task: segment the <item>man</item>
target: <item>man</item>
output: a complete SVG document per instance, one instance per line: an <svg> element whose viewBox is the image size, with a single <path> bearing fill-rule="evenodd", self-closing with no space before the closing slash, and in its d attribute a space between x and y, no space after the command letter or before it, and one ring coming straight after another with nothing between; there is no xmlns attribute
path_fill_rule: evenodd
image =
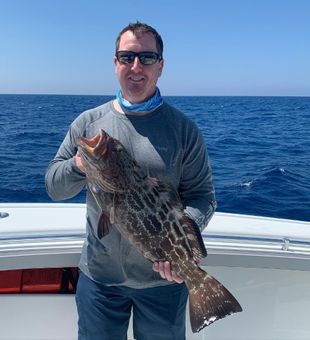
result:
<svg viewBox="0 0 310 340"><path fill-rule="evenodd" d="M149 175L170 183L179 193L187 215L196 221L201 230L206 226L216 207L214 191L208 157L203 138L196 125L180 112L164 102L157 87L157 82L164 68L162 39L154 28L138 22L129 25L123 29L116 40L115 69L121 88L116 99L96 108L83 112L72 124L53 161L49 165L46 175L46 185L49 195L55 200L62 200L78 194L86 184L86 180L81 159L77 152L76 137L83 136L89 138L97 134L100 127L121 142L134 157L138 163ZM97 227L100 214L100 210L89 190L87 190L87 237L82 252L80 263L80 276L76 296L77 307L79 316L79 340L96 339L119 340L127 339L127 331L131 310L133 314L133 328L135 339L142 340L185 340L185 312L187 297L187 288L173 271L168 261L152 264L134 249L120 234L115 227L111 232L100 240L97 235Z"/></svg>

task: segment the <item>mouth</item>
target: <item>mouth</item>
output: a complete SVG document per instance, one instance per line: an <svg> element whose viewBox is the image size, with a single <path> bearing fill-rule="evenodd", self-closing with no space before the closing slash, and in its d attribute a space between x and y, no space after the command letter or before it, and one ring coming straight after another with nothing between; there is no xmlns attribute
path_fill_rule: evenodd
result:
<svg viewBox="0 0 310 340"><path fill-rule="evenodd" d="M145 77L141 76L134 75L130 75L128 78L128 80L134 83L140 83L144 81L145 79Z"/></svg>
<svg viewBox="0 0 310 340"><path fill-rule="evenodd" d="M77 140L77 144L79 148L82 152L92 156L96 158L102 157L107 151L107 145L109 138L109 137L101 128L99 132L95 137L91 138L79 137Z"/></svg>

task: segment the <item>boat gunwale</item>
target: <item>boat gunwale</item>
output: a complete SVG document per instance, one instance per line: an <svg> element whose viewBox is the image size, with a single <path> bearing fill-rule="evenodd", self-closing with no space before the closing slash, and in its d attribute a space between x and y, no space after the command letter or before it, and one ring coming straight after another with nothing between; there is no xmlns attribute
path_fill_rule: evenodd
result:
<svg viewBox="0 0 310 340"><path fill-rule="evenodd" d="M280 262L295 261L300 261L300 266L306 269L310 259L310 222L295 221L256 216L216 212L209 225L202 234L203 240L209 255L201 264L221 263L221 265L234 266L238 265L238 260L244 267L247 258L254 265L255 260L263 262L270 261L270 266L281 267ZM12 265L15 259L25 257L25 262L30 263L37 256L36 263L43 263L45 255L59 257L60 255L70 257L73 262L77 264L86 235L85 222L86 205L73 203L37 203L22 204L18 203L6 204L0 203L0 211L9 211L11 219L0 219L0 258L3 264L6 258ZM31 225L29 220L24 221L24 209L27 209L27 216L35 219L35 226L30 231L27 226ZM79 212L71 217L70 213L71 209L78 209L72 211ZM290 229L291 224L297 228L297 233ZM67 218L63 218L62 214L65 209ZM1 233L2 224L7 232ZM38 208L43 214L35 214ZM13 227L17 220L17 232ZM1 264L0 270L8 266ZM44 228L45 221L48 228ZM28 261L26 256L30 257Z"/></svg>

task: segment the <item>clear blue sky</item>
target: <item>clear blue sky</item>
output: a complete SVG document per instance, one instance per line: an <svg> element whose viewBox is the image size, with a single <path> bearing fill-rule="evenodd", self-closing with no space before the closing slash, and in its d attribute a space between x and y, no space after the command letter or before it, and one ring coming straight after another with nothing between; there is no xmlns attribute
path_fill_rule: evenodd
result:
<svg viewBox="0 0 310 340"><path fill-rule="evenodd" d="M285 95L310 96L310 0L188 0L184 1L164 0L0 0L0 93L94 94L115 94L118 88L118 84L114 71L113 59L115 39L120 30L130 22L138 20L154 26L164 38L165 70L159 82L159 86L163 95Z"/></svg>

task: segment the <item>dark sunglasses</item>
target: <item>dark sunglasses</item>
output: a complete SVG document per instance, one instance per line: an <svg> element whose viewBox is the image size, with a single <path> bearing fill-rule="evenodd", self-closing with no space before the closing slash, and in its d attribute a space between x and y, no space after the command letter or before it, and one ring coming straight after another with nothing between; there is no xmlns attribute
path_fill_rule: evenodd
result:
<svg viewBox="0 0 310 340"><path fill-rule="evenodd" d="M119 63L124 64L128 64L133 63L136 56L138 57L141 64L146 65L152 65L156 63L157 61L162 59L162 56L155 52L151 52L145 51L141 52L125 51L117 51L115 55Z"/></svg>

